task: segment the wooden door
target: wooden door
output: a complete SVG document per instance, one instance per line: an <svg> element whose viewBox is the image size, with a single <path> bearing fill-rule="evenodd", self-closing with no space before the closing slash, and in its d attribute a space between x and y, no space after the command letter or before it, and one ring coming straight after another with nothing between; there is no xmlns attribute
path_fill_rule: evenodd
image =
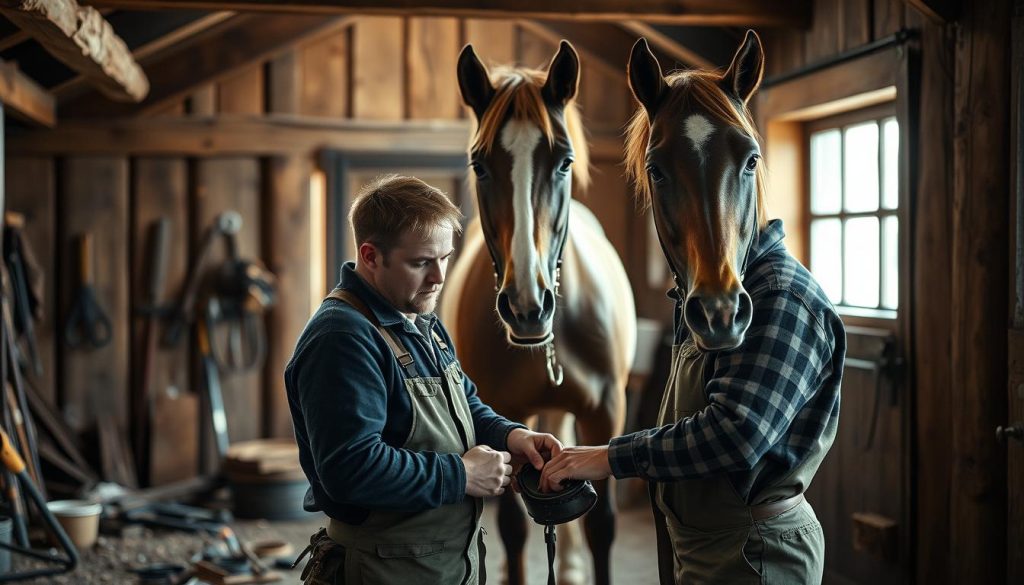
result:
<svg viewBox="0 0 1024 585"><path fill-rule="evenodd" d="M843 381L839 429L835 441L807 493L822 525L826 544L826 583L883 585L905 583L909 556L904 544L907 514L904 481L907 459L905 412L910 404L902 355L905 345L900 334L900 319L873 319L844 315L847 331L848 352Z"/></svg>
<svg viewBox="0 0 1024 585"><path fill-rule="evenodd" d="M1014 288L1011 306L1012 326L1008 334L1008 397L1007 420L997 431L997 439L1006 443L1007 471L1007 583L1024 583L1024 124L1024 74L1020 71L1024 64L1024 0L1015 0L1013 9L1010 68L1012 73L1011 134L1012 157L1010 167L1013 173L1011 180L1014 224L1011 228L1011 282Z"/></svg>

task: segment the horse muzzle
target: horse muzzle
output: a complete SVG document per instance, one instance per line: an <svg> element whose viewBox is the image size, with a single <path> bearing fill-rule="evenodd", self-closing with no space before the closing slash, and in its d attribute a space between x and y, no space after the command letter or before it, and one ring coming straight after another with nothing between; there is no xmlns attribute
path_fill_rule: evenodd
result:
<svg viewBox="0 0 1024 585"><path fill-rule="evenodd" d="M506 289L499 292L497 296L496 307L499 317L505 325L510 343L525 346L540 345L551 341L553 320L555 308L555 299L554 292L549 289L543 289L539 299L532 299L513 303L512 299L516 298L515 291Z"/></svg>
<svg viewBox="0 0 1024 585"><path fill-rule="evenodd" d="M739 287L735 292L722 294L692 294L687 297L684 306L684 318L687 326L694 336L698 346L707 351L718 351L732 349L742 344L746 332L752 320L752 302L748 293Z"/></svg>

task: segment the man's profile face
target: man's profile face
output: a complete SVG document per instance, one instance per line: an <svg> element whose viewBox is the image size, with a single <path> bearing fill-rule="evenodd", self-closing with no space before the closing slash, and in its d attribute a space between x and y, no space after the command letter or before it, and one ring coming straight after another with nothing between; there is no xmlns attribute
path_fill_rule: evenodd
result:
<svg viewBox="0 0 1024 585"><path fill-rule="evenodd" d="M449 258L453 252L453 230L447 226L439 226L426 235L407 231L377 266L375 273L376 285L380 293L400 311L408 315L434 312L445 277Z"/></svg>

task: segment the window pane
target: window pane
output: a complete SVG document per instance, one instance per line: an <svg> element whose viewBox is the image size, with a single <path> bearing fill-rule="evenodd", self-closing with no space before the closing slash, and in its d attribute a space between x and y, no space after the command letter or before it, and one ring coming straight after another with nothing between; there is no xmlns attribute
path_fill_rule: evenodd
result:
<svg viewBox="0 0 1024 585"><path fill-rule="evenodd" d="M888 217L883 220L885 256L884 280L882 304L883 308L898 309L898 221L896 217Z"/></svg>
<svg viewBox="0 0 1024 585"><path fill-rule="evenodd" d="M871 211L877 209L879 204L878 148L879 142L877 123L873 121L848 127L844 133L844 198L846 210L852 212Z"/></svg>
<svg viewBox="0 0 1024 585"><path fill-rule="evenodd" d="M844 259L844 304L866 307L877 307L879 303L879 223L877 217L865 217L847 220L845 226Z"/></svg>
<svg viewBox="0 0 1024 585"><path fill-rule="evenodd" d="M898 205L898 165L899 131L898 124L894 117L883 122L884 155L883 180L883 197L882 206L887 209L896 209Z"/></svg>
<svg viewBox="0 0 1024 585"><path fill-rule="evenodd" d="M840 143L840 131L835 129L816 133L811 135L811 212L817 214L836 213L840 211L841 194Z"/></svg>
<svg viewBox="0 0 1024 585"><path fill-rule="evenodd" d="M841 224L839 219L812 220L810 228L811 238L811 271L833 303L838 305L841 301L842 287Z"/></svg>

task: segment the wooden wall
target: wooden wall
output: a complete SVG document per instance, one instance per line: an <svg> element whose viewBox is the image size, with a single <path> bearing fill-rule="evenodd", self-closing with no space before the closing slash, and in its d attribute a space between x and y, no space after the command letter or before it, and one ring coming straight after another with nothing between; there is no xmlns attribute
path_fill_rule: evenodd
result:
<svg viewBox="0 0 1024 585"><path fill-rule="evenodd" d="M244 223L239 239L242 256L262 259L279 278L279 299L267 320L270 343L267 362L262 371L222 376L232 442L262 436L291 436L282 373L296 339L322 291L310 290L320 268L311 264L310 237L320 231L321 212L311 208L309 188L321 144L312 139L305 146L291 144L275 155L273 143L265 146L270 155L239 154L210 146L204 153L124 151L96 157L72 141L53 147L52 156L9 151L7 181L9 209L28 214L28 234L49 276L46 317L39 334L47 374L34 382L44 396L59 406L77 431L87 430L96 421L90 397L97 394L123 427L129 426L128 399L139 386L138 369L142 357L141 320L135 317L145 276L145 235L149 223L159 216L169 217L173 225L171 270L165 299L176 298L202 235L217 214L231 208L241 213ZM349 122L393 124L466 119L455 80L455 60L463 44L470 41L486 62L545 66L557 48L558 37L533 23L445 18L356 17L319 31L282 51L224 73L213 82L175 92L175 97L146 110L153 125L175 119L246 119L285 116L311 126ZM58 337L74 289L72 237L88 228L97 238L97 287L99 298L115 325L113 344L99 351L68 350ZM645 254L644 218L635 213L631 195L622 176L618 151L606 148L593 153L594 187L581 198L596 212L627 266L635 267L642 283ZM580 100L589 133L598 137L616 137L632 108L621 71L584 53ZM156 373L166 401L185 399L177 408L195 428L196 394L201 384L187 343L176 350L161 350ZM644 312L668 318L659 290L657 304ZM183 476L195 469L192 463L179 467ZM145 122L129 132L146 133Z"/></svg>
<svg viewBox="0 0 1024 585"><path fill-rule="evenodd" d="M912 289L909 334L910 400L905 419L909 424L908 495L910 544L906 581L925 583L1005 583L1007 541L1005 454L992 437L995 426L1006 422L1008 233L1010 163L1008 159L1009 95L1009 2L904 2L897 0L814 0L813 27L807 32L770 31L765 34L768 76L789 72L891 34L905 26L917 35L906 48L917 52L912 138L919 156L911 162L916 186L910 202L911 236L909 279ZM950 7L959 13L950 22L923 15L913 4ZM845 404L849 397L844 383L844 413L840 426L847 424ZM861 474L878 472L847 462Z"/></svg>

